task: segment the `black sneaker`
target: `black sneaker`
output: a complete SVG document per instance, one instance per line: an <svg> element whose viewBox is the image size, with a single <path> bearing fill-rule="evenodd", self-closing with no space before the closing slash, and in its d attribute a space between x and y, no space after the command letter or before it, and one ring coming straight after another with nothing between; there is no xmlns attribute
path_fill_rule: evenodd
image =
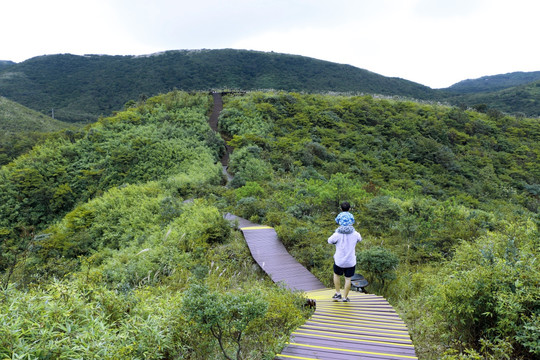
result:
<svg viewBox="0 0 540 360"><path fill-rule="evenodd" d="M347 296L347 298L340 300L343 302L350 302L350 300Z"/></svg>
<svg viewBox="0 0 540 360"><path fill-rule="evenodd" d="M332 299L335 301L339 301L341 298L341 294L339 293L337 293L333 295Z"/></svg>

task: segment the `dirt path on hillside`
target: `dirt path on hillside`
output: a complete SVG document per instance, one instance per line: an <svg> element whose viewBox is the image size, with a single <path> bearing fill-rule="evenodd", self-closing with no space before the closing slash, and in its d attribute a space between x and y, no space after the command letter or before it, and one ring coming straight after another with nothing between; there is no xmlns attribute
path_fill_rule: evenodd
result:
<svg viewBox="0 0 540 360"><path fill-rule="evenodd" d="M221 163L223 167L223 173L227 176L228 181L232 181L232 177L227 171L229 160L230 155L233 151L233 148L227 144L228 138L221 133L219 131L218 123L220 114L223 109L223 104L222 93L216 92L212 93L214 103L212 113L209 119L209 124L212 130L219 134L224 139L225 143L226 150L225 154L221 157Z"/></svg>
<svg viewBox="0 0 540 360"><path fill-rule="evenodd" d="M218 123L220 112L221 112L223 108L223 104L222 95L221 93L214 92L212 93L213 97L213 108L212 113L209 120L209 124L213 131L217 132L218 134Z"/></svg>

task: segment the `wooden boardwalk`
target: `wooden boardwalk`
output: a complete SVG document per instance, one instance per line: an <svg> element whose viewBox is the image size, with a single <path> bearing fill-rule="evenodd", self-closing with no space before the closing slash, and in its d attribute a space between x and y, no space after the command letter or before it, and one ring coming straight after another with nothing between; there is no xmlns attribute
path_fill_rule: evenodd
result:
<svg viewBox="0 0 540 360"><path fill-rule="evenodd" d="M227 213L227 219L239 222L239 227L242 232L254 259L259 265L270 277L276 283L280 283L285 287L292 290L307 291L325 288L325 286L312 274L292 257L278 239L277 235L274 229L270 227L252 223L246 220Z"/></svg>
<svg viewBox="0 0 540 360"><path fill-rule="evenodd" d="M333 289L328 289L313 275L293 258L278 239L275 230L271 227L257 224L227 213L226 218L231 221L237 221L252 254L255 260L274 282L292 290L304 291L307 298L316 300L316 309L312 317L302 326L293 332L287 345L275 359L299 359L310 360L321 359L334 360L357 359L361 360L404 359L417 359L414 348L406 326L388 302L383 297L353 291L349 293L350 303L332 301Z"/></svg>
<svg viewBox="0 0 540 360"><path fill-rule="evenodd" d="M306 296L317 301L316 311L306 323L292 333L291 340L275 359L326 359L331 360L354 359L378 360L387 359L417 359L414 348L406 326L385 299L379 296L357 292L349 292L350 303L332 302L333 288L307 292Z"/></svg>

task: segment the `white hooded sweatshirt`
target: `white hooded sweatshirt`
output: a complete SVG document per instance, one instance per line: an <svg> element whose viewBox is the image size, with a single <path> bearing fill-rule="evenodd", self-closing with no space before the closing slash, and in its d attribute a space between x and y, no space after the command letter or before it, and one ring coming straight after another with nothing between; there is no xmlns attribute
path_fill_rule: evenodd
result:
<svg viewBox="0 0 540 360"><path fill-rule="evenodd" d="M336 231L328 240L328 243L336 245L336 250L334 256L334 261L336 265L342 268L348 268L352 267L356 265L356 258L355 247L358 242L362 241L362 237L357 231L347 234L340 233Z"/></svg>

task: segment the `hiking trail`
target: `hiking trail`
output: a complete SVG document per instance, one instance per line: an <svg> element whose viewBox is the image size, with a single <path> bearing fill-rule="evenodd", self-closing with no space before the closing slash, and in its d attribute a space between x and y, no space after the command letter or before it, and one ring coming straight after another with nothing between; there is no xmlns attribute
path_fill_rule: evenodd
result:
<svg viewBox="0 0 540 360"><path fill-rule="evenodd" d="M310 319L292 333L290 340L280 354L276 355L275 359L300 359L309 360L322 359L335 360L358 359L372 360L393 359L418 359L406 325L388 302L380 296L352 291L349 293L350 303L335 302L331 299L335 289L329 289L303 266L292 257L278 238L276 232L272 227L254 223L229 213L224 217L232 222L237 222L255 261L269 276L274 282L291 290L305 292L307 298L316 300L316 310ZM212 129L219 134L218 125L219 115L223 108L222 93L213 92L214 106L209 122ZM229 145L221 161L224 173L230 182L233 178L227 171L229 157L233 150ZM329 277L333 270L329 269Z"/></svg>

